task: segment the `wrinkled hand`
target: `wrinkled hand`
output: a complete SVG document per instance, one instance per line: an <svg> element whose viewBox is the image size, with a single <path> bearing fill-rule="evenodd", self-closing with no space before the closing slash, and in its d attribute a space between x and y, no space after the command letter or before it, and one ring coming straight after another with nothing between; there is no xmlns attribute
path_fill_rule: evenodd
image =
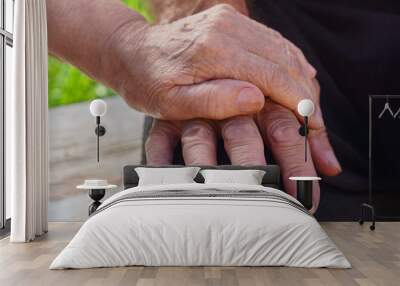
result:
<svg viewBox="0 0 400 286"><path fill-rule="evenodd" d="M264 156L264 141L272 151L274 156L282 168L285 188L289 193L295 196L295 187L288 177L295 175L314 175L316 171L314 165L325 175L335 175L341 170L329 143L323 123L318 127L310 132L311 155L315 158L315 163L311 160L304 164L304 138L299 136L298 131L299 124L298 118L289 110L269 100L264 108L255 118L244 116L235 117L220 121L191 120L184 122L155 120L146 145L147 160L149 164L159 165L172 164L174 147L181 139L183 155L186 164L195 165L217 165L216 142L218 135L223 137L225 148L233 165L262 165L266 163ZM317 105L317 117L321 124L322 117L319 105L319 88L315 80L315 71L309 67L302 54L297 51L298 61L302 67L297 70L300 74L293 71L290 59L273 60L302 86L312 94L312 99ZM319 200L319 186L316 182L314 197L314 212L317 208ZM263 49L268 50L267 43ZM296 50L293 44L288 43ZM260 128L262 136L259 131L257 124ZM243 9L238 9L244 13ZM271 49L271 53L275 52Z"/></svg>
<svg viewBox="0 0 400 286"><path fill-rule="evenodd" d="M260 110L264 104L264 95L269 96L274 101L295 112L298 102L305 98L314 99L310 86L311 80L315 75L315 70L306 60L301 51L277 32L262 25L241 14L229 5L218 5L200 13L163 25L155 25L144 28L141 33L131 33L129 23L121 27L109 41L110 52L112 56L105 59L115 70L114 88L121 94L130 105L157 118L175 120L182 120L196 118L223 119L237 115L252 114ZM318 112L310 121L311 128L323 128L321 112Z"/></svg>
<svg viewBox="0 0 400 286"><path fill-rule="evenodd" d="M173 153L177 143L181 140L184 162L189 165L217 165L216 143L218 135L223 137L224 145L232 164L237 165L262 165L266 163L264 155L264 141L271 151L275 159L281 168L285 191L296 197L296 185L287 178L294 176L314 176L318 171L323 174L329 176L337 175L341 170L340 166L329 142L325 128L310 130L309 137L309 151L311 155L308 161L304 163L304 137L300 136L298 132L300 124L295 115L289 110L268 99L263 109L258 113L255 120L248 116L242 116L217 122L198 120L193 120L186 122L178 122L155 120L146 144L146 153L148 164L155 165L164 165L172 163ZM313 212L318 208L320 193L319 184L315 182L313 196ZM319 95L319 85L314 81L315 90Z"/></svg>

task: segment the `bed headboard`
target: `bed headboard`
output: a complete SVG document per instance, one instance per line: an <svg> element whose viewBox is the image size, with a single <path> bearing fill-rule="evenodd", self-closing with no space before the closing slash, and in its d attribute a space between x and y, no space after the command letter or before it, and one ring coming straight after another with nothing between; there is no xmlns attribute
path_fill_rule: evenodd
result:
<svg viewBox="0 0 400 286"><path fill-rule="evenodd" d="M262 185L268 187L272 187L278 189L282 189L281 186L280 170L279 166L275 165L259 166L244 166L222 165L217 166L198 166L202 169L210 169L233 170L238 170L255 169L267 171L262 180ZM123 183L124 189L135 187L138 185L139 178L135 170L136 167L147 167L164 168L162 167L174 168L185 167L181 165L161 166L135 165L128 165L123 168ZM199 183L203 183L204 179L200 173L196 176L195 181Z"/></svg>

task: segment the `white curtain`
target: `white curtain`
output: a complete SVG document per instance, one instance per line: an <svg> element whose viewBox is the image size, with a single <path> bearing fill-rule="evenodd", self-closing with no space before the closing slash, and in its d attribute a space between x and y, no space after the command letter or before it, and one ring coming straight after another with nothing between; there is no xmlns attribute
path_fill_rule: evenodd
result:
<svg viewBox="0 0 400 286"><path fill-rule="evenodd" d="M46 5L45 0L16 0L15 4L14 41L14 55L15 63L13 73L13 91L10 97L6 99L7 108L6 113L6 175L7 186L11 191L11 231L10 242L28 242L47 231L48 225L47 215L48 201L48 166L47 99L48 95L47 86L47 34Z"/></svg>

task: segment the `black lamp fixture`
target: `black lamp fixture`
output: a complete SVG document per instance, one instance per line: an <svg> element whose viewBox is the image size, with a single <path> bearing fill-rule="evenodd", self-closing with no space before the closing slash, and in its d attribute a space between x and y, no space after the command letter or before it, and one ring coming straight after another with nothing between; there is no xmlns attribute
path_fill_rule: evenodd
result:
<svg viewBox="0 0 400 286"><path fill-rule="evenodd" d="M100 125L100 118L106 114L107 109L107 105L105 101L100 99L96 99L91 102L90 107L90 111L92 115L96 118L96 124L95 133L97 136L97 162L99 162L99 137L104 136L106 132L106 130L104 126Z"/></svg>
<svg viewBox="0 0 400 286"><path fill-rule="evenodd" d="M321 178L312 176L301 176L297 177L289 177L290 180L296 181L297 185L297 198L303 205L308 210L312 209L313 205L313 182L321 180ZM313 102L308 99L304 99L299 102L297 108L300 115L304 117L304 122L299 129L299 134L305 137L305 162L307 162L307 147L308 137L307 139L308 133L308 119L314 112L315 107Z"/></svg>
<svg viewBox="0 0 400 286"><path fill-rule="evenodd" d="M304 123L299 129L299 131L300 135L305 137L305 162L307 162L307 147L308 137L307 139L308 133L308 120L310 116L314 113L315 107L313 101L312 101L308 99L304 99L299 102L297 107L298 111L299 114L304 117Z"/></svg>

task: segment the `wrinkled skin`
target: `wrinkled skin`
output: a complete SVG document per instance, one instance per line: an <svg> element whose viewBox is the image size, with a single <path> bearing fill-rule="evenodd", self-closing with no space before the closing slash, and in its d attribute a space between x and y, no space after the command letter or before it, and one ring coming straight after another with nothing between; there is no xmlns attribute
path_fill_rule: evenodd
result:
<svg viewBox="0 0 400 286"><path fill-rule="evenodd" d="M150 135L146 143L146 151L148 164L159 165L171 164L175 146L180 140L182 144L182 150L185 163L189 165L217 165L216 145L218 136L222 136L225 149L233 165L261 165L266 164L264 153L264 144L268 146L277 162L281 166L285 190L292 195L296 196L296 187L294 182L287 179L291 176L298 176L302 175L313 176L317 174L316 170L326 175L336 175L340 170L340 166L331 148L324 125L311 130L309 136L309 150L311 157L308 162L304 163L304 138L297 133L300 126L299 119L291 110L267 98L264 108L254 117L240 116L219 121L193 120L184 122L155 120ZM319 106L319 100L320 88L313 72L307 73L307 66L297 72L304 73L297 77L302 84L313 94L313 101ZM275 62L295 78L296 74L287 63L291 60L280 60ZM314 189L314 204L312 213L318 208L320 193L319 185L315 182ZM316 114L322 117L319 107Z"/></svg>
<svg viewBox="0 0 400 286"><path fill-rule="evenodd" d="M233 165L266 165L264 154L264 144L269 147L275 159L281 168L285 190L291 195L296 196L296 187L293 181L287 179L292 176L317 176L316 170L325 175L333 176L340 172L340 166L332 150L325 130L310 130L309 137L309 160L304 163L304 138L299 135L298 131L300 124L295 115L280 105L268 100L261 112L258 113L254 121L252 117L242 116L215 122L200 120L191 120L187 122L156 120L153 125L146 146L147 163L151 165L167 165L172 163L173 153L177 143L181 140L184 162L188 165L217 165L216 145L218 136L223 136L225 149ZM313 196L313 212L318 208L320 193L319 185L315 182Z"/></svg>
<svg viewBox="0 0 400 286"><path fill-rule="evenodd" d="M95 79L112 88L125 99L130 106L160 119L183 120L198 118L214 119L218 120L240 115L249 115L260 111L264 104L266 96L295 112L298 100L307 98L313 99L314 95L309 88L311 78L315 76L315 69L308 63L300 50L278 33L248 18L229 5L217 5L198 13L167 24L150 25L139 15L116 0L100 0L92 1L78 0L70 1L46 0L47 10L49 49L51 54L78 67ZM311 119L310 125L315 128L321 128L323 124L320 112ZM201 0L196 2L198 8L202 8Z"/></svg>
<svg viewBox="0 0 400 286"><path fill-rule="evenodd" d="M311 89L311 80L315 75L315 71L298 48L284 38L278 33L244 16L228 5L218 5L199 13L176 21L169 24L149 26L143 32L139 41L137 34L131 34L129 24L123 26L113 38L110 50L113 52L112 61L119 66L119 72L115 76L118 80L118 84L115 88L125 99L129 105L157 118L173 120L179 120L196 118L223 119L238 115L250 114L259 111L265 103L263 94L295 112L298 102L303 98L316 99ZM316 128L324 127L320 111L311 120L310 125ZM136 46L133 54L133 42Z"/></svg>

